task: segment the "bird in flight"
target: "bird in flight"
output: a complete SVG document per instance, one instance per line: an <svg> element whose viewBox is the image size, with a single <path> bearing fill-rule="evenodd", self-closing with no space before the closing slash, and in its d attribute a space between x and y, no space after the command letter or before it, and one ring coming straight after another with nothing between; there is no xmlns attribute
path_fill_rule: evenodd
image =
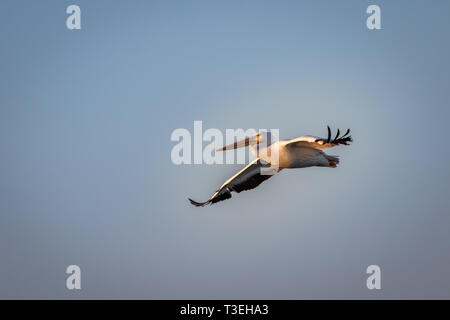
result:
<svg viewBox="0 0 450 320"><path fill-rule="evenodd" d="M190 203L195 206L199 207L225 200L232 197L231 192L235 192L239 193L243 191L253 189L283 169L312 167L314 166L335 168L339 162L339 157L329 155L321 150L339 145L348 145L353 141L349 129L341 137L339 128L334 138L332 138L330 126L327 126L328 132L327 139L308 135L289 140L281 140L271 143L271 137L270 132L260 133L216 150L217 151L225 151L250 146L252 152L257 158L225 182L214 194L210 199L204 202L198 202L189 198Z"/></svg>

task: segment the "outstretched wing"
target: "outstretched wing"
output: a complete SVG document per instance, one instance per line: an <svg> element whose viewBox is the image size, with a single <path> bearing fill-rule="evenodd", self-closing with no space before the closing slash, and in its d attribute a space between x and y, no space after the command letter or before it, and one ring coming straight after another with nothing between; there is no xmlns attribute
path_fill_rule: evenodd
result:
<svg viewBox="0 0 450 320"><path fill-rule="evenodd" d="M271 164L263 162L259 159L255 159L244 168L225 182L208 201L204 202L197 202L189 198L190 203L196 206L204 206L208 204L212 204L221 201L231 198L231 192L234 191L239 193L246 190L254 189L263 182L272 176L277 172L273 172L273 174L261 174L261 168L269 168Z"/></svg>
<svg viewBox="0 0 450 320"><path fill-rule="evenodd" d="M350 129L347 129L344 135L340 136L340 132L339 128L333 140L331 133L331 130L329 126L327 126L328 132L328 137L324 138L312 136L303 136L292 140L288 142L287 146L294 144L297 146L301 146L310 147L321 150L339 145L348 145L353 140L350 134Z"/></svg>

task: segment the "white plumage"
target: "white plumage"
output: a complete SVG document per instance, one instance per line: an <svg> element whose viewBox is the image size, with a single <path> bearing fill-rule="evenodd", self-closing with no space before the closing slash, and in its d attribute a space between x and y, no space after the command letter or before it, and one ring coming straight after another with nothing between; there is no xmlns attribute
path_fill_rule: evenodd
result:
<svg viewBox="0 0 450 320"><path fill-rule="evenodd" d="M333 140L331 133L330 127L328 127L328 135L327 139L308 135L289 140L281 140L271 143L270 133L263 134L259 133L253 136L226 146L216 151L224 151L252 145L251 151L257 158L225 182L214 194L210 199L204 202L197 202L191 199L188 200L195 206L203 206L207 204L212 204L227 199L231 198L231 191L239 192L255 188L264 181L268 179L283 169L296 168L302 168L315 166L336 168L339 161L339 157L329 155L321 150L339 145L348 145L352 140L349 128L344 135L340 136L339 128Z"/></svg>

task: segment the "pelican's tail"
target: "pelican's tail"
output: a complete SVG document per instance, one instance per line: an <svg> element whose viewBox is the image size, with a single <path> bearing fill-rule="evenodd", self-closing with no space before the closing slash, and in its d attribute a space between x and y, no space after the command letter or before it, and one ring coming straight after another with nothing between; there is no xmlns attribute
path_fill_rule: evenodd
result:
<svg viewBox="0 0 450 320"><path fill-rule="evenodd" d="M336 156L334 156L326 155L327 161L328 159L329 167L333 168L336 168L339 163L339 158Z"/></svg>

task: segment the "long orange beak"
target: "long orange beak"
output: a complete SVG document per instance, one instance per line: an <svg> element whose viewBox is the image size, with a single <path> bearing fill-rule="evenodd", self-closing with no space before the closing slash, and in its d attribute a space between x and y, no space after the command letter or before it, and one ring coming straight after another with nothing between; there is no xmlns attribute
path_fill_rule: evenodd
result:
<svg viewBox="0 0 450 320"><path fill-rule="evenodd" d="M260 135L258 132L255 136L247 138L244 139L225 146L215 150L218 151L223 151L235 149L243 147L248 147L246 146L257 144L259 143Z"/></svg>

